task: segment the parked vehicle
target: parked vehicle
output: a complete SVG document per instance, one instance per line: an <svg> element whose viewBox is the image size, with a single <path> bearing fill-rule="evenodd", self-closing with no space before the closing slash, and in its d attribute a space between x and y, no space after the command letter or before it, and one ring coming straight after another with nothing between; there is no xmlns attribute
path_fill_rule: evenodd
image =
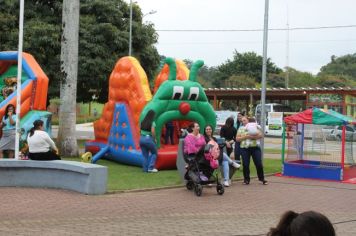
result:
<svg viewBox="0 0 356 236"><path fill-rule="evenodd" d="M346 128L346 141L356 141L356 127L351 125L347 125ZM344 126L335 126L335 128L331 131L330 136L334 138L336 140L341 141L342 137L342 127Z"/></svg>
<svg viewBox="0 0 356 236"><path fill-rule="evenodd" d="M335 127L336 126L323 126L323 128L321 129L324 136L326 140L335 140L335 136L333 134Z"/></svg>

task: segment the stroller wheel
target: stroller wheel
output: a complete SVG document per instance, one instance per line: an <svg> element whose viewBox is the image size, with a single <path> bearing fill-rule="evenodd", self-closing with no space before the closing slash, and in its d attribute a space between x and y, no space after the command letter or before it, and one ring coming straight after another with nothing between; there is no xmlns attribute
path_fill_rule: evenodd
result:
<svg viewBox="0 0 356 236"><path fill-rule="evenodd" d="M188 180L186 184L186 188L189 190L193 190L194 186L194 185L193 181L189 180Z"/></svg>
<svg viewBox="0 0 356 236"><path fill-rule="evenodd" d="M203 187L199 184L198 184L196 185L195 186L194 191L196 195L197 196L201 196Z"/></svg>
<svg viewBox="0 0 356 236"><path fill-rule="evenodd" d="M217 192L219 195L223 195L224 193L224 186L223 185L219 183L220 184L217 184L216 188Z"/></svg>

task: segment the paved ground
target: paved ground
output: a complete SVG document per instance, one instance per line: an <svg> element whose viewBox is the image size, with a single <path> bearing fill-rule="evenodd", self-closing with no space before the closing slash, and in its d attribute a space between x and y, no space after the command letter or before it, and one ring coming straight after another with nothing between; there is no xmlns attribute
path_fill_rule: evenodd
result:
<svg viewBox="0 0 356 236"><path fill-rule="evenodd" d="M356 185L327 182L276 177L269 177L270 185L264 186L254 181L248 186L243 186L240 182L236 182L221 196L216 194L215 188L204 188L202 197L198 197L184 188L179 188L149 191L109 194L98 196L88 196L73 192L60 190L21 188L0 188L1 199L0 206L0 235L266 235L270 227L276 225L281 214L289 209L297 211L314 210L324 213L334 224L338 235L356 235Z"/></svg>

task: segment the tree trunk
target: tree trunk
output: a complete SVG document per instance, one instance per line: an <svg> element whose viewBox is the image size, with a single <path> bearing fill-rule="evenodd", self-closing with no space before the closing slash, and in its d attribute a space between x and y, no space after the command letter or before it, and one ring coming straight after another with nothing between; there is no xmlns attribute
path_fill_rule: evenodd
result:
<svg viewBox="0 0 356 236"><path fill-rule="evenodd" d="M78 152L77 141L75 133L76 117L76 102L77 84L78 62L79 13L79 8L80 4L79 0L63 0L62 21L61 59L61 74L62 72L60 87L60 100L59 119L58 144L61 156L78 156Z"/></svg>

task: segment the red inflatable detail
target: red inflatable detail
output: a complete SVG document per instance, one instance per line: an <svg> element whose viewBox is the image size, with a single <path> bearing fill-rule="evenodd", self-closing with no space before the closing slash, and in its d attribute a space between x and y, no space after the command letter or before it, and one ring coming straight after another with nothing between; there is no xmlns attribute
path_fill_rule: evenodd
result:
<svg viewBox="0 0 356 236"><path fill-rule="evenodd" d="M179 111L184 115L185 115L190 112L190 104L185 102L182 102L179 106Z"/></svg>
<svg viewBox="0 0 356 236"><path fill-rule="evenodd" d="M176 161L178 149L178 145L166 145L168 146L161 147L158 151L158 156L157 158L155 167L160 170L167 169L176 169Z"/></svg>

